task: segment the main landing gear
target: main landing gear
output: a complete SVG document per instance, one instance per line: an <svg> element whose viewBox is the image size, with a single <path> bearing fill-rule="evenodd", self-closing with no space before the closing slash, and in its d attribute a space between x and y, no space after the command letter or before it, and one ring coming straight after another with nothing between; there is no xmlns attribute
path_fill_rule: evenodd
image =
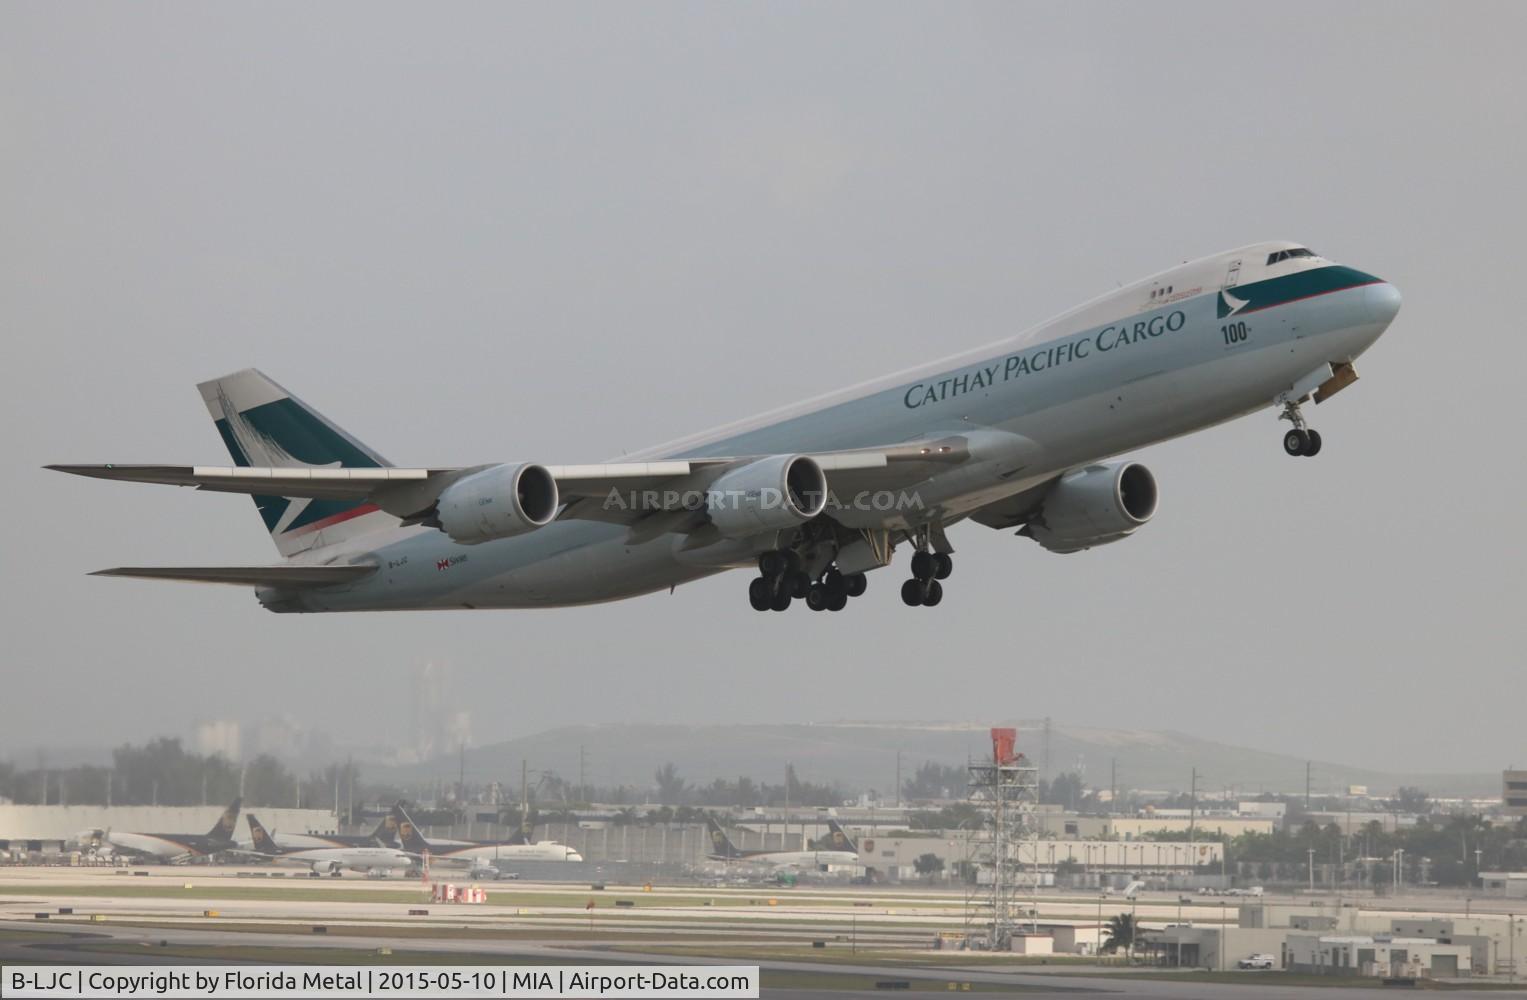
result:
<svg viewBox="0 0 1527 1000"><path fill-rule="evenodd" d="M943 595L941 580L947 579L952 573L952 557L945 553L935 553L924 550L913 553L911 563L912 577L903 584L901 594L904 603L909 606L936 606L941 602Z"/></svg>
<svg viewBox="0 0 1527 1000"><path fill-rule="evenodd" d="M1283 444L1286 455L1312 457L1320 452L1322 441L1320 433L1306 425L1299 403L1295 401L1285 403L1279 420L1288 420L1293 424L1293 428L1286 432L1283 438Z"/></svg>
<svg viewBox="0 0 1527 1000"><path fill-rule="evenodd" d="M760 576L753 579L749 586L749 602L756 611L786 611L795 599L803 599L812 611L842 611L849 599L861 596L868 588L864 573L843 574L834 567L829 567L816 582L802 569L800 556L792 550L771 550L759 555Z"/></svg>

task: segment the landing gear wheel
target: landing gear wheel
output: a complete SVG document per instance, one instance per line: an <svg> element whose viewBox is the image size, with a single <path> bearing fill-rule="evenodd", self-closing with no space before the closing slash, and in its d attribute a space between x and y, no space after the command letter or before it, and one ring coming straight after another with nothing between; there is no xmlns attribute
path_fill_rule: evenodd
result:
<svg viewBox="0 0 1527 1000"><path fill-rule="evenodd" d="M753 609L760 612L769 610L773 602L773 593L768 580L759 576L751 581L749 587L749 600Z"/></svg>
<svg viewBox="0 0 1527 1000"><path fill-rule="evenodd" d="M780 575L786 568L786 561L784 553L776 550L770 550L760 554L758 561L760 573L766 577L772 577Z"/></svg>
<svg viewBox="0 0 1527 1000"><path fill-rule="evenodd" d="M1283 443L1286 454L1293 456L1299 456L1307 454L1312 444L1310 434L1304 430L1295 427L1284 434Z"/></svg>
<svg viewBox="0 0 1527 1000"><path fill-rule="evenodd" d="M828 595L824 587L819 584L814 584L808 590L805 599L808 608L813 611L822 611L828 607Z"/></svg>
<svg viewBox="0 0 1527 1000"><path fill-rule="evenodd" d="M932 607L937 605L941 602L943 594L943 589L940 583L936 580L932 580L927 583L927 590L922 602L924 606Z"/></svg>
<svg viewBox="0 0 1527 1000"><path fill-rule="evenodd" d="M1313 429L1308 429L1306 432L1308 436L1308 448L1304 453L1306 457L1312 457L1320 452L1322 441L1320 433Z"/></svg>
<svg viewBox="0 0 1527 1000"><path fill-rule="evenodd" d="M867 590L867 579L864 573L856 573L843 576L847 597L856 598L862 596Z"/></svg>
<svg viewBox="0 0 1527 1000"><path fill-rule="evenodd" d="M844 592L828 593L826 607L828 611L837 612L845 609L849 599L848 595Z"/></svg>
<svg viewBox="0 0 1527 1000"><path fill-rule="evenodd" d="M794 598L805 598L812 585L810 577L805 573L797 570L790 573L786 579L788 586L786 587Z"/></svg>
<svg viewBox="0 0 1527 1000"><path fill-rule="evenodd" d="M929 580L935 576L937 564L934 554L926 551L919 551L912 556L911 565L911 571L914 578L918 580Z"/></svg>
<svg viewBox="0 0 1527 1000"><path fill-rule="evenodd" d="M773 596L771 607L772 611L781 612L788 610L792 601L791 593L783 588Z"/></svg>
<svg viewBox="0 0 1527 1000"><path fill-rule="evenodd" d="M903 601L907 606L914 607L922 605L924 596L922 584L917 579L909 579L902 584L901 595Z"/></svg>
<svg viewBox="0 0 1527 1000"><path fill-rule="evenodd" d="M935 565L935 569L933 575L934 579L939 580L947 579L951 575L953 567L951 555L943 553L938 553L934 555Z"/></svg>
<svg viewBox="0 0 1527 1000"><path fill-rule="evenodd" d="M829 596L846 594L846 582L844 576L836 569L830 571L824 576L822 585Z"/></svg>

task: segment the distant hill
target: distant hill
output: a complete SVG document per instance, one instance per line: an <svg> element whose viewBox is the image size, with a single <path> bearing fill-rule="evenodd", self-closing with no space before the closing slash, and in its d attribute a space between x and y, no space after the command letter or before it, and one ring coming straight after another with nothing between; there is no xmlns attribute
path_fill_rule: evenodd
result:
<svg viewBox="0 0 1527 1000"><path fill-rule="evenodd" d="M580 749L586 756L590 784L650 787L654 771L670 761L691 784L741 776L773 782L782 780L786 763L793 764L802 780L839 783L847 790L877 789L887 796L894 789L898 749L906 777L927 759L950 765L963 764L968 757L989 752L988 725L971 723L881 723L836 722L812 724L703 725L612 724L563 727L465 751L467 779L517 785L522 758L533 769L554 771L569 782L577 779ZM1299 757L1227 745L1173 732L1092 728L1055 724L1050 737L1050 773L1083 770L1087 785L1108 788L1111 761L1116 761L1119 788L1187 791L1194 766L1200 771L1200 791L1233 788L1242 796L1267 791L1302 792L1307 761ZM1367 785L1374 794L1388 794L1401 785L1417 785L1435 796L1499 794L1499 774L1387 773L1316 760L1311 784L1316 794L1344 792L1349 784ZM456 777L461 760L455 753L432 762L372 770L376 777L408 782ZM1019 749L1038 765L1043 763L1043 722L1016 721Z"/></svg>

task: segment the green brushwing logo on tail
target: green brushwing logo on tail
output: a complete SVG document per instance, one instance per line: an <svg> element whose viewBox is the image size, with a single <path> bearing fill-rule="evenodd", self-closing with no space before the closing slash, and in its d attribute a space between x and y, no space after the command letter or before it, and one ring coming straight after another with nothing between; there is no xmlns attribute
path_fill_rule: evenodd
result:
<svg viewBox="0 0 1527 1000"><path fill-rule="evenodd" d="M237 467L287 467L291 466L377 468L381 465L358 446L288 397L242 411L236 410L229 399L219 391L218 399L222 415L214 423ZM274 535L300 529L352 512L366 504L346 501L255 495L253 499L268 530Z"/></svg>

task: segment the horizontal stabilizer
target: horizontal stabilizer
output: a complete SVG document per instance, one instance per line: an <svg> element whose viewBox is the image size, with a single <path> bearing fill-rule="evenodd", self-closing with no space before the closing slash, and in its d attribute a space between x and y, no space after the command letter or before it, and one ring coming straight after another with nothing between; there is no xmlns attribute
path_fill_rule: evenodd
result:
<svg viewBox="0 0 1527 1000"><path fill-rule="evenodd" d="M46 469L87 477L121 481L187 486L213 491L331 499L364 499L377 490L390 484L428 479L434 470L382 468L255 468L171 466L167 465L47 465Z"/></svg>
<svg viewBox="0 0 1527 1000"><path fill-rule="evenodd" d="M362 578L374 572L376 567L365 565L342 565L335 566L183 567L119 567L93 572L92 576L126 577L266 587L309 588L342 584Z"/></svg>

